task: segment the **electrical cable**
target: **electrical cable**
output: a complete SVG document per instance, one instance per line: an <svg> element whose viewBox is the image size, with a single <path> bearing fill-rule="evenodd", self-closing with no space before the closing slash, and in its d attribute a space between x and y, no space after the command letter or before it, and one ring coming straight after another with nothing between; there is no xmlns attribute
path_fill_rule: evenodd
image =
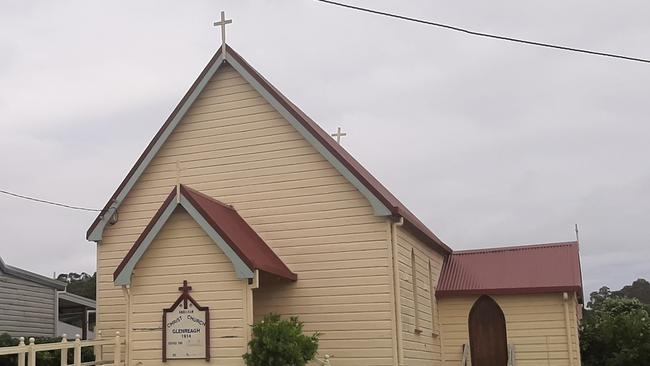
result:
<svg viewBox="0 0 650 366"><path fill-rule="evenodd" d="M356 6L328 0L314 0L316 1L355 10L399 19L434 26L475 36L495 39L512 42L536 46L586 54L621 59L631 61L646 63L650 63L650 59L646 59L616 54L564 46L541 42L533 41L498 35L474 31L465 28L424 20L410 17Z"/></svg>

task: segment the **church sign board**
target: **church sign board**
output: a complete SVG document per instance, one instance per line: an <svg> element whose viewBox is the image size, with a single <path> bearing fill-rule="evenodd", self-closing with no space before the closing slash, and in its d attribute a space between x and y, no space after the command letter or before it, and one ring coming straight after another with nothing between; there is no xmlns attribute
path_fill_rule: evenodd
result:
<svg viewBox="0 0 650 366"><path fill-rule="evenodd" d="M183 292L173 305L169 308L163 310L162 357L163 363L170 359L204 359L207 361L211 358L209 349L210 343L209 308L200 306L188 293L192 288L184 281L183 286L178 289Z"/></svg>

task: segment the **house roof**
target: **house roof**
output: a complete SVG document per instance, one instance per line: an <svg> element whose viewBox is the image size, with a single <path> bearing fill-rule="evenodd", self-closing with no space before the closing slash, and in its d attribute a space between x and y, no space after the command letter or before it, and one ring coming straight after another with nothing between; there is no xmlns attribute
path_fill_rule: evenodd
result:
<svg viewBox="0 0 650 366"><path fill-rule="evenodd" d="M6 264L0 256L0 271L6 274L32 282L36 283L55 289L59 290L63 290L66 288L67 284L64 282L53 279L28 271L15 267Z"/></svg>
<svg viewBox="0 0 650 366"><path fill-rule="evenodd" d="M363 194L366 190L385 207L385 215L404 218L404 227L425 243L442 254L451 253L451 249L447 246L355 159L342 147L337 143L311 119L273 86L237 53L231 47L227 46L226 55L222 55L221 47L216 53L142 154L88 230L87 235L88 240L100 240L103 226L117 208L146 166L152 157L169 135L189 106L221 64L228 63L241 73L247 74L261 88L260 93L289 114L291 118L296 120L307 133L308 140L316 140L312 143L322 147L326 150L321 152L327 159L331 155L334 160L330 160L339 171L348 172L352 175L348 180L358 181L361 186L357 186Z"/></svg>
<svg viewBox="0 0 650 366"><path fill-rule="evenodd" d="M178 205L182 205L224 252L232 262L238 275L245 278L251 278L255 269L279 277L295 281L298 275L294 274L233 208L184 185L180 185L180 188L174 187L166 199L117 268L114 273L115 284L123 284L130 283L131 274L135 266ZM180 191L180 198L176 197Z"/></svg>
<svg viewBox="0 0 650 366"><path fill-rule="evenodd" d="M59 292L58 294L59 300L65 302L70 303L69 305L64 303L59 305L61 307L73 307L81 305L82 306L93 309L96 309L96 301L88 298L67 292Z"/></svg>
<svg viewBox="0 0 650 366"><path fill-rule="evenodd" d="M456 251L445 259L436 292L437 297L474 294L515 294L561 292L576 292L582 299L582 281L579 256L579 247L577 242L556 243L462 251Z"/></svg>

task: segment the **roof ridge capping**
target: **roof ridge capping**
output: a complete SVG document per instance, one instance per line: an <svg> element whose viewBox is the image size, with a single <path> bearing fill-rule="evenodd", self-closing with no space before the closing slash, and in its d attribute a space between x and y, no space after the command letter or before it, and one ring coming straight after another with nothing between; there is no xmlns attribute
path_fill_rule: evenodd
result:
<svg viewBox="0 0 650 366"><path fill-rule="evenodd" d="M368 200L376 215L381 216L404 217L404 228L433 249L444 255L452 253L451 249L442 241L384 186L340 145L335 143L333 139L316 123L272 85L231 47L226 44L226 51L224 55L220 47L217 51L146 148L87 231L86 236L89 241L101 241L103 230L109 219L117 209L163 144L181 120L189 107L221 65L228 63L244 78L313 146Z"/></svg>
<svg viewBox="0 0 650 366"><path fill-rule="evenodd" d="M556 242L536 244L528 244L512 246L495 247L485 248L470 249L458 250L454 250L452 254L455 255L473 254L484 253L525 250L549 248L554 247L560 247L564 246L568 247L575 246L579 246L579 241L567 241L565 242Z"/></svg>

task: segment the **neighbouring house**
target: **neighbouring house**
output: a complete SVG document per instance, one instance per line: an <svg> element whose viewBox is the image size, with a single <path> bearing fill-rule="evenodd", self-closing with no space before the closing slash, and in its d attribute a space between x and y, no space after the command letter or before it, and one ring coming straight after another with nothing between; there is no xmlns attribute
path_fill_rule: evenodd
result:
<svg viewBox="0 0 650 366"><path fill-rule="evenodd" d="M459 365L463 358L475 366L504 365L517 359L517 365L579 365L577 330L582 289L577 243L472 251L455 251L445 244L326 132L285 97L233 49L225 45L213 57L158 132L87 231L87 239L97 243L97 328L108 334L118 331L127 338L124 359L127 365L155 366L167 361L181 365L244 365L241 355L247 351L251 323L269 313L301 317L307 332L321 331L320 353L332 355L332 366L391 365ZM397 168L394 174L409 174Z"/></svg>
<svg viewBox="0 0 650 366"><path fill-rule="evenodd" d="M14 337L53 337L65 334L69 337L73 337L78 334L85 339L93 337L92 327L94 322L95 301L80 296L65 292L67 283L15 267L7 265L0 257L0 334L6 333Z"/></svg>

